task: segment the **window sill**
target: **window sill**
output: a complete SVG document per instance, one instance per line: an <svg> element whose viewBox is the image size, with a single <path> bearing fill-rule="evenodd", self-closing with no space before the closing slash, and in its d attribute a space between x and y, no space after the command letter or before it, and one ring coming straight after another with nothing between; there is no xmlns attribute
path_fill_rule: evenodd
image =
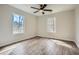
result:
<svg viewBox="0 0 79 59"><path fill-rule="evenodd" d="M13 35L25 34L24 33L24 32L14 32Z"/></svg>

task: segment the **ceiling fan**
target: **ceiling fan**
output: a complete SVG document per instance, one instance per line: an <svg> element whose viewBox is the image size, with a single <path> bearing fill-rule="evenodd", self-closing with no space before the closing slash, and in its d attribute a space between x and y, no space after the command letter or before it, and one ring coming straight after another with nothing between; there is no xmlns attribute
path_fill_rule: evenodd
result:
<svg viewBox="0 0 79 59"><path fill-rule="evenodd" d="M36 13L41 11L43 15L44 14L46 13L43 11L47 11L52 12L54 10L50 9L45 9L47 5L48 4L39 4L40 7L39 8L35 7L31 7L31 8L36 9L38 10L32 13Z"/></svg>

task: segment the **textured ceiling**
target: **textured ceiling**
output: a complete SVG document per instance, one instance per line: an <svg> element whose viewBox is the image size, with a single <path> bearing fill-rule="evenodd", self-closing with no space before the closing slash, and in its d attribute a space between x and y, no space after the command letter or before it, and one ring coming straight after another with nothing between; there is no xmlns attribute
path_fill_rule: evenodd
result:
<svg viewBox="0 0 79 59"><path fill-rule="evenodd" d="M48 4L46 8L46 9L49 8L47 9L52 9L54 11L52 12L45 12L45 15L47 15L55 13L64 11L69 10L70 10L74 9L76 5L72 4ZM10 4L10 6L17 8L24 11L33 15L40 16L42 16L42 13L40 12L36 13L32 13L37 10L36 9L32 9L31 6L39 8L39 4Z"/></svg>

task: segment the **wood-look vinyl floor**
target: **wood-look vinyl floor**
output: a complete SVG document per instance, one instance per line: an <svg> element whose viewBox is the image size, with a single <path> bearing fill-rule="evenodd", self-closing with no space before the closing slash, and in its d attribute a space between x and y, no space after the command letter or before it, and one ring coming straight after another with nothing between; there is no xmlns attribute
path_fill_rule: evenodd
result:
<svg viewBox="0 0 79 59"><path fill-rule="evenodd" d="M71 43L67 42L69 43L62 41L57 40L42 38L34 38L36 39L27 40L18 44L18 46L8 55L78 55L79 54L79 50L74 44L70 42Z"/></svg>

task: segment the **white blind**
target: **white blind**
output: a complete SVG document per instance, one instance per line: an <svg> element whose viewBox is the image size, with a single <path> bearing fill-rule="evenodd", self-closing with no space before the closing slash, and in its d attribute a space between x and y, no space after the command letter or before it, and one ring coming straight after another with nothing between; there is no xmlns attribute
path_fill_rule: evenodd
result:
<svg viewBox="0 0 79 59"><path fill-rule="evenodd" d="M55 17L51 17L47 19L47 26L48 32L56 32L56 18Z"/></svg>

